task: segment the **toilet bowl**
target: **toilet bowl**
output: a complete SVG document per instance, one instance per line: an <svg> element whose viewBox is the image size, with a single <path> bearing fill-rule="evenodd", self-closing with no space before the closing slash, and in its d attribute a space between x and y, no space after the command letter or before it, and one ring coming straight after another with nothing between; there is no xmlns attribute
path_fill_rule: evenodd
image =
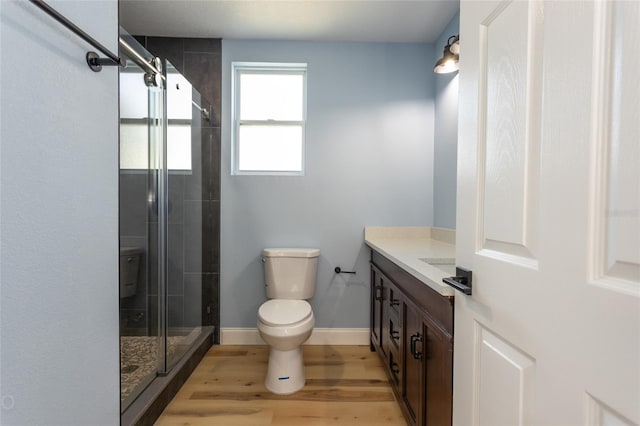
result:
<svg viewBox="0 0 640 426"><path fill-rule="evenodd" d="M304 364L301 346L311 335L315 322L311 305L306 301L314 295L319 249L263 249L263 261L265 269L266 294L269 299L259 307L257 325L261 338L270 346L269 359L265 381L266 388L276 394L291 394L301 389L305 384Z"/></svg>
<svg viewBox="0 0 640 426"><path fill-rule="evenodd" d="M265 381L265 385L269 391L278 394L291 394L301 389L305 383L304 364L301 346L311 335L315 320L309 303L303 300L274 299L266 302L260 307L258 315L258 330L263 340L270 346L269 361Z"/></svg>

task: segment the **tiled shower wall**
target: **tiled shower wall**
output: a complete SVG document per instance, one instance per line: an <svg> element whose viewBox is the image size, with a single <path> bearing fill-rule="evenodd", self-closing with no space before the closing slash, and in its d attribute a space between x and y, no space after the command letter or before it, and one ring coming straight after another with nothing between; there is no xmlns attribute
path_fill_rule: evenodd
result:
<svg viewBox="0 0 640 426"><path fill-rule="evenodd" d="M220 188L221 39L149 37L135 37L150 52L171 62L178 71L184 75L201 94L201 106L210 110L210 121L202 121L201 141L193 140L192 165L192 175L169 174L169 227L168 242L169 272L168 319L170 327L190 327L196 325L215 325L214 342L219 343L219 304ZM139 204L127 218L121 217L121 235L130 237L123 238L123 245L135 245L135 234L140 234L140 230L147 229L145 196L139 197L146 189L146 180L142 180L139 175L121 175L121 190L123 202L129 197L134 205ZM125 324L125 333L135 334L136 325L153 333L156 328L157 308L157 289L140 285L139 290L140 295L122 303L121 318ZM150 226L150 240L154 239L153 230L155 226ZM141 276L140 283L147 283L147 276ZM145 297L148 311L144 313ZM156 281L150 277L149 284Z"/></svg>

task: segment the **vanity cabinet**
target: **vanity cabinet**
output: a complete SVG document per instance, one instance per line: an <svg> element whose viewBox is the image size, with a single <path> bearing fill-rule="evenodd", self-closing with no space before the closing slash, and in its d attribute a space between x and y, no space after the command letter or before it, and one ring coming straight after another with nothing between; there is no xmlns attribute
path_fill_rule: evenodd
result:
<svg viewBox="0 0 640 426"><path fill-rule="evenodd" d="M399 290L377 267L372 266L372 295L371 346L372 350L378 349L390 375L393 383L400 384L401 370L400 344L402 334L401 325Z"/></svg>
<svg viewBox="0 0 640 426"><path fill-rule="evenodd" d="M453 297L441 295L374 250L371 259L371 349L378 352L386 368L387 373L408 425L416 426L433 425L451 425L453 368Z"/></svg>

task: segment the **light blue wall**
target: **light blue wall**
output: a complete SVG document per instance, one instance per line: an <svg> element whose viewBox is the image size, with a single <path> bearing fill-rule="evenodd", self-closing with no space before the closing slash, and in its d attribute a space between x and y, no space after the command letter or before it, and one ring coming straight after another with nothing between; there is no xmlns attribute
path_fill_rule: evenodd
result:
<svg viewBox="0 0 640 426"><path fill-rule="evenodd" d="M433 102L432 65L433 45L427 44L268 42L223 40L222 49L223 92L222 99L221 327L255 327L258 306L265 300L261 254L263 247L316 247L321 249L317 290L312 302L317 327L369 327L369 251L363 246L363 228L368 225L399 226L425 226L433 223ZM307 100L308 116L306 135L306 173L304 177L230 176L230 82L232 61L282 62L308 62ZM358 274L335 276L333 268L339 265L346 270L355 269Z"/></svg>
<svg viewBox="0 0 640 426"><path fill-rule="evenodd" d="M27 1L2 0L0 4L0 37L2 41L0 72L0 132L1 138L0 201L0 386L1 398L0 425L115 425L119 423L118 254L118 77L116 67L106 67L99 74L89 70L85 61L88 45ZM88 1L50 1L58 10L109 48L117 52L118 5L116 0Z"/></svg>
<svg viewBox="0 0 640 426"><path fill-rule="evenodd" d="M455 229L456 209L457 134L458 120L458 72L450 74L433 74L435 83L435 120L434 165L434 226ZM433 63L441 57L448 38L459 33L459 11L447 25L435 45ZM460 40L463 45L465 40Z"/></svg>

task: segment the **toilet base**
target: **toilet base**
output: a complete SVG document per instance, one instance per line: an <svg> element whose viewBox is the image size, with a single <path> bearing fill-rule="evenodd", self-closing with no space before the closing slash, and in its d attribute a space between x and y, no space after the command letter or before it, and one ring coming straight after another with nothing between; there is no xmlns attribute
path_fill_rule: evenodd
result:
<svg viewBox="0 0 640 426"><path fill-rule="evenodd" d="M298 347L292 350L284 351L270 348L267 372L265 380L265 385L267 389L273 393L285 395L295 393L304 387L306 379L305 378L304 365L301 347Z"/></svg>

